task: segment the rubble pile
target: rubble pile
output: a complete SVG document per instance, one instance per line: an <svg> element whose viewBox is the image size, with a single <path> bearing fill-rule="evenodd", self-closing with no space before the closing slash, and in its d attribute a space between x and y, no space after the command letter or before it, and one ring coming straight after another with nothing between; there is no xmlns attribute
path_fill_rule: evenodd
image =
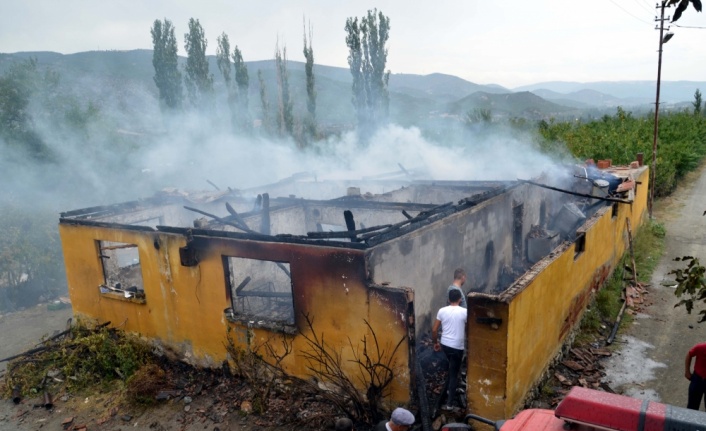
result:
<svg viewBox="0 0 706 431"><path fill-rule="evenodd" d="M573 386L579 386L606 391L612 393L616 393L608 384L602 381L605 374L601 360L612 355L608 340L615 334L615 328L609 337L610 329L607 325L602 325L601 336L607 337L592 342L574 346L553 369L550 374L550 378L545 385L546 390L542 390L537 399L532 402L533 406L554 407L560 402ZM643 283L633 281L625 287L623 294L625 313L634 315L642 311L650 303L645 296L648 294L647 285Z"/></svg>

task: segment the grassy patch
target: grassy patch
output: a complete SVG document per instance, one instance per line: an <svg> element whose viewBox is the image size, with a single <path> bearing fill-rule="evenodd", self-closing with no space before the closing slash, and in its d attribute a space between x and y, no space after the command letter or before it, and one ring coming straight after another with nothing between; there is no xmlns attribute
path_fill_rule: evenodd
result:
<svg viewBox="0 0 706 431"><path fill-rule="evenodd" d="M632 267L632 263L629 249L617 265L612 276L601 289L597 292L591 305L586 311L582 320L579 334L575 340L578 345L592 340L599 336L604 336L606 331L610 331L622 305L622 292L624 284L623 278L629 278L630 272L625 267ZM633 246L638 277L638 281L645 283L649 282L663 251L664 243L665 229L663 225L657 222L648 220L639 228L637 232L633 232ZM623 317L623 324L629 323L633 317L626 313Z"/></svg>

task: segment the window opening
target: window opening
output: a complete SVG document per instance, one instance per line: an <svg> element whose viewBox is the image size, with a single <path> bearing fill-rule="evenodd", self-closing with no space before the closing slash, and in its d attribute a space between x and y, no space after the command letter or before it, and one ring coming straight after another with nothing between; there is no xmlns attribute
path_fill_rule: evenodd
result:
<svg viewBox="0 0 706 431"><path fill-rule="evenodd" d="M224 266L226 271L227 291L232 303L233 317L238 320L258 321L263 320L280 324L294 325L294 316L290 263L224 256Z"/></svg>
<svg viewBox="0 0 706 431"><path fill-rule="evenodd" d="M581 232L583 233L577 233L577 236L575 242L575 252L574 259L578 258L580 254L582 254L585 250L585 233Z"/></svg>
<svg viewBox="0 0 706 431"><path fill-rule="evenodd" d="M99 250L99 255L102 263L104 278L104 284L99 287L101 293L110 295L117 298L145 300L144 286L139 255L139 250L136 244L107 241L97 241Z"/></svg>
<svg viewBox="0 0 706 431"><path fill-rule="evenodd" d="M616 218L618 214L618 203L616 202L615 201L612 205L612 218Z"/></svg>

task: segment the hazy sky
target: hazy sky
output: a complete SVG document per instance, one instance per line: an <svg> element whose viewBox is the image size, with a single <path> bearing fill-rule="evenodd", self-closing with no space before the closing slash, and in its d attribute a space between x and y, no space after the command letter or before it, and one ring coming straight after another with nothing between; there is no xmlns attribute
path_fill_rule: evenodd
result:
<svg viewBox="0 0 706 431"><path fill-rule="evenodd" d="M259 1L193 0L0 0L0 52L47 51L70 53L92 50L152 49L150 28L155 19L168 18L175 26L180 52L183 56L183 37L190 17L198 18L206 33L209 54L215 54L217 36L224 32L228 34L232 45L239 44L246 61L272 58L276 41L286 44L290 60L302 60L302 20L305 15L314 29L313 45L317 64L347 67L344 21L351 16L361 16L368 10L376 7L391 19L388 65L392 72L425 74L439 72L456 75L473 82L483 84L496 83L509 88L545 81L656 80L659 31L655 30L656 3L647 0L505 0L501 1L453 0L420 1L416 0L327 0L263 0ZM690 7L678 22L681 27L671 26L675 36L664 48L662 76L664 80L706 80L706 29L684 28L688 26L706 27L706 16Z"/></svg>

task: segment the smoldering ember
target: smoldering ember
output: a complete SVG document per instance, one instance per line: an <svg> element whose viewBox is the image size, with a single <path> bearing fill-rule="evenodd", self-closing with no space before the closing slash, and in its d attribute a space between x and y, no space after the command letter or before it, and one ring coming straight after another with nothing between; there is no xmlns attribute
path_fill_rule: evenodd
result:
<svg viewBox="0 0 706 431"><path fill-rule="evenodd" d="M322 391L336 390L314 358L318 354L338 359L336 366L363 395L377 392L383 409L404 405L428 422L437 412L439 396L426 385L440 364L428 341L436 311L447 303L446 289L456 268L466 269L468 294L467 352L462 389L468 412L495 419L508 418L522 407L576 328L591 297L612 272L627 247L627 230L631 222L635 230L644 220L648 191L648 169L635 161L628 168L600 161L598 165L573 166L557 180L543 175L528 181L434 181L417 179L411 170L347 181L325 181L304 173L261 187L195 192L168 189L142 200L63 212L59 227L74 316L110 325L146 338L191 364L214 368L231 359L227 343L276 363L288 376L317 380Z"/></svg>

